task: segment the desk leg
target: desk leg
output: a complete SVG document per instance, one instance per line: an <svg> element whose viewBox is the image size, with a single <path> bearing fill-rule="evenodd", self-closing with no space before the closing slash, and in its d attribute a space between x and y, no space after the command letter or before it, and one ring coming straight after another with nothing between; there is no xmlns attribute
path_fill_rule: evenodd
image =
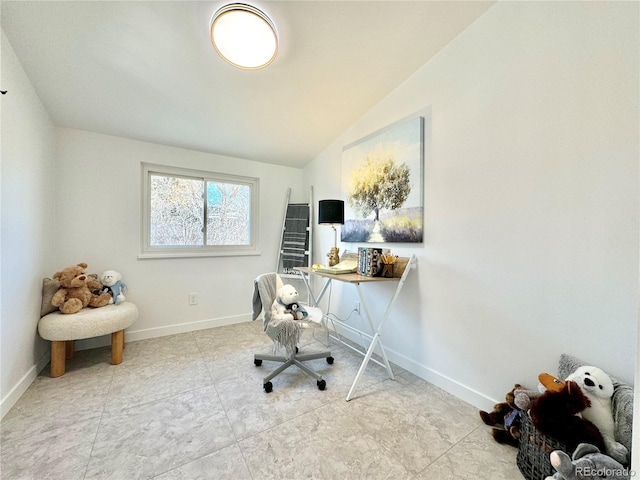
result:
<svg viewBox="0 0 640 480"><path fill-rule="evenodd" d="M346 401L349 401L353 398L353 394L358 383L360 379L366 368L369 361L370 360L376 345L378 343L380 335L376 333L371 343L354 381L350 389L346 398ZM388 365L388 371L391 372L391 378L393 378L393 375Z"/></svg>
<svg viewBox="0 0 640 480"><path fill-rule="evenodd" d="M368 364L375 350L375 348L379 343L382 358L384 364L391 379L395 378L380 338L380 333L389 313L389 309L387 309L377 328L374 325L361 290L360 284L356 284L357 289L364 311L365 315L374 334L371 343L368 348L364 359L346 398L346 401L351 400L356 387Z"/></svg>
<svg viewBox="0 0 640 480"><path fill-rule="evenodd" d="M387 310L376 328L372 320L372 317L368 309L367 304L363 295L360 284L355 285L366 317L372 332L375 332L372 342L373 348L370 350L372 355L375 348L375 344L379 343L382 358L384 364L391 379L394 379L394 375L389 362L380 338L380 332L390 313L390 309Z"/></svg>

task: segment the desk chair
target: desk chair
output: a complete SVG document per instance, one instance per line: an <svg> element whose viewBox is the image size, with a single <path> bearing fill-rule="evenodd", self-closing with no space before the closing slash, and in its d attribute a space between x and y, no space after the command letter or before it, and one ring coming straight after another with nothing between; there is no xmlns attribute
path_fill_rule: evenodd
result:
<svg viewBox="0 0 640 480"><path fill-rule="evenodd" d="M266 273L258 276L254 281L253 306L253 321L263 314L263 329L274 343L274 351L278 349L285 351L285 355L259 354L254 354L254 364L258 367L262 365L263 360L283 363L278 368L267 375L263 380L263 387L266 393L272 392L273 386L271 380L293 364L315 379L320 390L325 390L326 382L321 375L308 367L303 362L316 359L325 358L328 364L332 364L334 360L330 351L326 351L299 355L297 346L304 328L309 328L310 322L321 323L323 314L320 309L313 307L305 307L309 315L305 320L276 321L271 318L271 307L276 297L276 293L283 283L280 277L275 273Z"/></svg>

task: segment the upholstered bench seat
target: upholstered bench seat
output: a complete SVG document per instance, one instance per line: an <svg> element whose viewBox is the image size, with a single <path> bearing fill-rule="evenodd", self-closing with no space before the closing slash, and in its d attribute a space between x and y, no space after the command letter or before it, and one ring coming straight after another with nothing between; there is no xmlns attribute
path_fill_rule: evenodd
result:
<svg viewBox="0 0 640 480"><path fill-rule="evenodd" d="M115 365L120 364L123 358L124 336L124 330L133 324L138 319L138 311L136 305L127 301L117 305L109 305L98 308L86 308L74 314L66 314L56 311L43 316L38 323L38 331L41 337L52 342L51 349L51 377L59 377L65 373L65 359L73 357L74 349L74 341L108 334L112 334L112 342L111 363Z"/></svg>

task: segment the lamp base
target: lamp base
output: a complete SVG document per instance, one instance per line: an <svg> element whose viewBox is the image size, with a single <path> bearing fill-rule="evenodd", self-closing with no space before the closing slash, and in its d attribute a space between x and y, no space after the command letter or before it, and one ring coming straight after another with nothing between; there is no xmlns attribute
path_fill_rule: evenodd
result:
<svg viewBox="0 0 640 480"><path fill-rule="evenodd" d="M334 266L340 262L339 253L339 249L336 247L332 247L330 251L327 255L328 259L328 263L329 267L330 267Z"/></svg>

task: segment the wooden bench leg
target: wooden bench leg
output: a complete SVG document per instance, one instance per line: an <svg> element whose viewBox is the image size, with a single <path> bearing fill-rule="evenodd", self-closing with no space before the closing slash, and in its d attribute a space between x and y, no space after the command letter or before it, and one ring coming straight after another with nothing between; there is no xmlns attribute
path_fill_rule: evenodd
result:
<svg viewBox="0 0 640 480"><path fill-rule="evenodd" d="M111 362L114 366L122 363L123 359L124 337L124 329L116 332L112 333L112 339Z"/></svg>
<svg viewBox="0 0 640 480"><path fill-rule="evenodd" d="M55 378L64 375L65 371L66 343L68 342L62 341L52 341L51 346L51 358L50 377Z"/></svg>
<svg viewBox="0 0 640 480"><path fill-rule="evenodd" d="M70 359L74 357L75 351L75 341L73 340L70 340L66 341L66 359Z"/></svg>

